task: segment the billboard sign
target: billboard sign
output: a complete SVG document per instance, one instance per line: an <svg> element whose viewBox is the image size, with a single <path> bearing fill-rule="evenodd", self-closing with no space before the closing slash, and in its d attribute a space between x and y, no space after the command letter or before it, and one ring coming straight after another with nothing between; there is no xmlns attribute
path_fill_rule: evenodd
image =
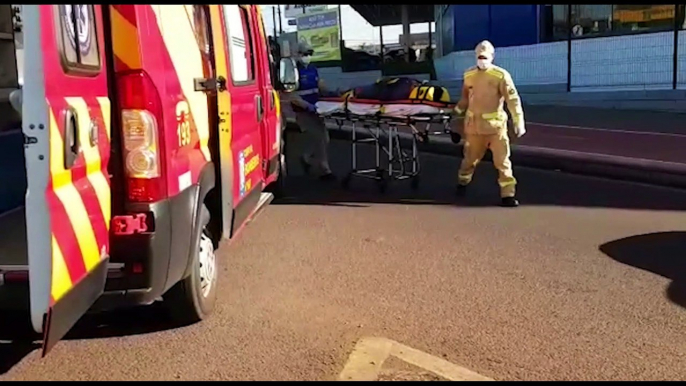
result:
<svg viewBox="0 0 686 386"><path fill-rule="evenodd" d="M332 61L341 60L340 39L340 31L338 9L333 9L323 12L301 16L297 18L297 33L298 41L307 41L314 51L311 62Z"/></svg>
<svg viewBox="0 0 686 386"><path fill-rule="evenodd" d="M329 7L326 5L293 5L285 4L284 7L284 14L286 18L297 18L305 14L314 13L324 11Z"/></svg>

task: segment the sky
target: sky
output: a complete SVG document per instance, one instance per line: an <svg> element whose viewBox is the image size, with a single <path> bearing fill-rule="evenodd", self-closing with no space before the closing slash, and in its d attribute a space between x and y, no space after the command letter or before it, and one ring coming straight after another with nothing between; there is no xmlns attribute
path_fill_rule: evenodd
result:
<svg viewBox="0 0 686 386"><path fill-rule="evenodd" d="M364 43L371 44L379 44L379 27L373 27L349 5L341 5L341 18L343 39L346 43L346 46L358 46ZM398 43L398 38L402 33L402 25L395 26L386 26L383 31L384 43ZM265 27L269 35L273 34L274 19L273 18L272 8L278 5L261 5ZM425 23L411 25L410 33L424 33L428 32L428 25ZM281 5L282 15L282 24L284 32L291 32L296 30L296 26L288 26L283 10L283 5ZM278 13L277 15L277 31L278 29Z"/></svg>

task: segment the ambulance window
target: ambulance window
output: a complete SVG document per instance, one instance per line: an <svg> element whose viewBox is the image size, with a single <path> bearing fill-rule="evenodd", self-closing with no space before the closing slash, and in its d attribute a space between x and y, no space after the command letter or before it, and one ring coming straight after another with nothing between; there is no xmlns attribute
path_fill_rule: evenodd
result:
<svg viewBox="0 0 686 386"><path fill-rule="evenodd" d="M263 18L261 17L259 21L263 32L262 36L264 44L267 50L267 56L269 63L270 69L274 69L276 68L274 55L272 55L273 47L272 45L266 37L266 31ZM273 71L269 71L269 84L273 85L274 83L273 75ZM274 39L274 46L276 43L276 39Z"/></svg>
<svg viewBox="0 0 686 386"><path fill-rule="evenodd" d="M223 5L224 11L224 18L229 39L230 53L230 61L233 83L242 83L254 81L254 76L255 68L251 34L249 14L246 9L238 5Z"/></svg>
<svg viewBox="0 0 686 386"><path fill-rule="evenodd" d="M59 24L60 28L62 64L68 72L81 72L85 70L87 72L99 71L101 65L95 21L93 5L58 5L59 9Z"/></svg>

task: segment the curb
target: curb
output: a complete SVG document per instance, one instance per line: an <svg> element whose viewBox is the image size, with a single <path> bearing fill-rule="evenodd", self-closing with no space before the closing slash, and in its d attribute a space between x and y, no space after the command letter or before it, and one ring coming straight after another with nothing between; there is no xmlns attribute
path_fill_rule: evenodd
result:
<svg viewBox="0 0 686 386"><path fill-rule="evenodd" d="M555 170L575 174L581 174L625 181L645 183L655 185L679 188L686 188L686 164L579 152L520 145L513 145L511 159L515 166L523 166L549 170ZM427 144L419 144L419 151L462 158L462 146L454 144L449 140L433 136ZM330 137L334 139L351 140L352 128L328 125ZM412 136L407 133L400 133L400 139L402 146L411 146ZM372 137L366 130L358 129L357 134L358 139ZM483 160L491 162L491 154L489 150Z"/></svg>

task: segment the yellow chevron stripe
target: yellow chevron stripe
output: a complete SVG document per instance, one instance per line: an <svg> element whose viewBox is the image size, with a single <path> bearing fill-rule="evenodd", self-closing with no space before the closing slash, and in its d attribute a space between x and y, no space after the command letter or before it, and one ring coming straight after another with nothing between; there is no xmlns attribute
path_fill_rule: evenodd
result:
<svg viewBox="0 0 686 386"><path fill-rule="evenodd" d="M277 91L276 90L272 90L272 92L274 95L275 104L275 108L277 119L280 119L281 117L281 106L280 97Z"/></svg>
<svg viewBox="0 0 686 386"><path fill-rule="evenodd" d="M111 192L106 178L102 170L99 148L104 143L100 142L95 146L91 146L90 141L90 130L79 130L83 152L85 159L87 171L87 177L95 192L98 200L101 211L108 230L109 228L109 223L111 207ZM80 128L90 128L91 122L91 118L89 114L89 107L83 98L77 97L68 97L64 99L76 110L79 122L78 123ZM105 121L109 121L108 117L105 117Z"/></svg>
<svg viewBox="0 0 686 386"><path fill-rule="evenodd" d="M228 79L229 78L228 67L226 56L225 30L221 17L222 5L210 5L210 17L213 34L213 45L215 52L215 60L217 76L223 76ZM218 99L219 112L224 114L223 121L219 123L220 133L220 142L229 152L229 159L233 161L233 148L231 147L232 135L232 118L231 95L229 92L219 92Z"/></svg>
<svg viewBox="0 0 686 386"><path fill-rule="evenodd" d="M114 6L110 6L111 14L111 22L114 39L113 39L113 53L130 69L137 69L142 68L142 64L139 49L137 28L119 13Z"/></svg>
<svg viewBox="0 0 686 386"><path fill-rule="evenodd" d="M266 42L266 39L263 22L263 18L260 7L258 5L256 8L257 16L258 20L257 21L259 31L261 39Z"/></svg>
<svg viewBox="0 0 686 386"><path fill-rule="evenodd" d="M52 239L52 271L51 294L55 302L59 301L72 287L72 283L68 269L59 245L53 234Z"/></svg>
<svg viewBox="0 0 686 386"><path fill-rule="evenodd" d="M50 160L51 164L50 167L52 175L54 192L65 208L79 245L87 271L89 271L97 265L100 261L100 254L95 236L86 208L78 191L71 180L71 174L69 170L64 170L63 159L63 141L52 109L50 109L50 141L51 151Z"/></svg>
<svg viewBox="0 0 686 386"><path fill-rule="evenodd" d="M102 116L104 121L105 129L107 135L108 141L111 139L111 103L109 97L97 97L97 100L100 106Z"/></svg>

